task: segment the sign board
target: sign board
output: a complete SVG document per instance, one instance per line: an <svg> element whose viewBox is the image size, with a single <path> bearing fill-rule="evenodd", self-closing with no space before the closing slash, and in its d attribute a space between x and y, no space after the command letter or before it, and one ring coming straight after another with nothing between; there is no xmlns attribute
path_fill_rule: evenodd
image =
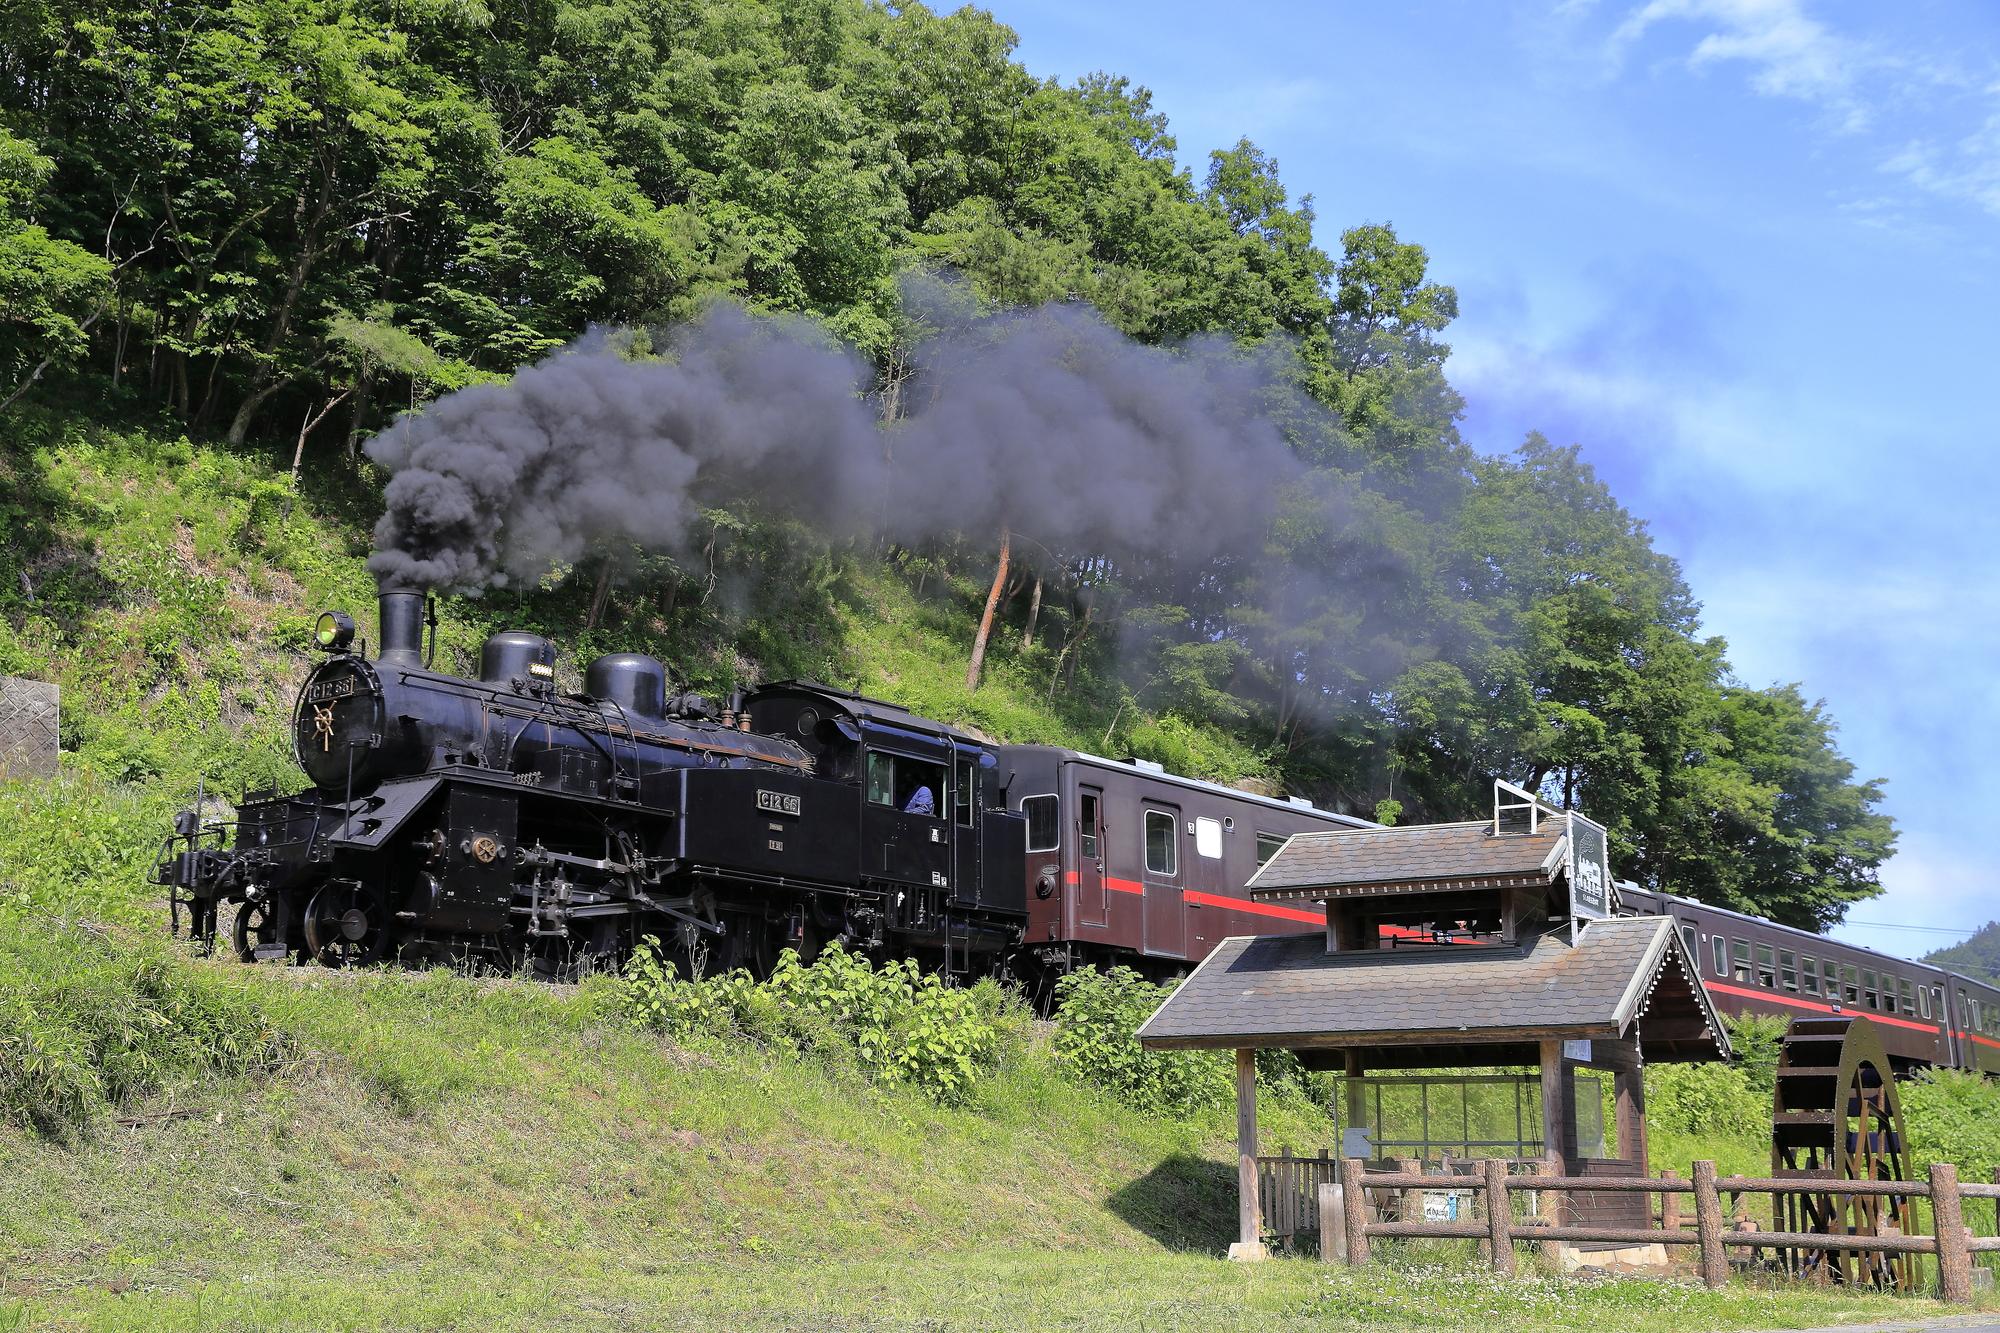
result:
<svg viewBox="0 0 2000 1333"><path fill-rule="evenodd" d="M1442 1192L1430 1190L1423 1195L1424 1221L1429 1222L1457 1222L1462 1216L1470 1216L1470 1193L1459 1191Z"/></svg>
<svg viewBox="0 0 2000 1333"><path fill-rule="evenodd" d="M1568 1039L1563 1042L1562 1058L1588 1064L1592 1058L1592 1041L1588 1039Z"/></svg>
<svg viewBox="0 0 2000 1333"><path fill-rule="evenodd" d="M1592 920L1606 918L1615 910L1614 891L1608 856L1608 837L1605 828L1574 812L1566 813L1568 848L1566 870L1573 920Z"/></svg>
<svg viewBox="0 0 2000 1333"><path fill-rule="evenodd" d="M1372 1159L1374 1155L1374 1147L1372 1141L1372 1130L1367 1127L1348 1127L1343 1132L1341 1154L1344 1158Z"/></svg>

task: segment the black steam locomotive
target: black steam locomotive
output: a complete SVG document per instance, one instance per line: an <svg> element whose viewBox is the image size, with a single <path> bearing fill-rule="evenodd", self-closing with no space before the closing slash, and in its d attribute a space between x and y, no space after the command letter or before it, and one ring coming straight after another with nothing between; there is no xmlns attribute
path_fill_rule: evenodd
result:
<svg viewBox="0 0 2000 1333"><path fill-rule="evenodd" d="M230 822L205 822L198 809L181 814L153 878L169 888L175 928L212 947L224 904L236 904L232 942L242 960L296 957L344 967L395 957L561 975L618 958L650 933L695 970L768 966L786 944L811 957L828 941L918 958L951 971L990 971L1021 940L1026 919L1023 816L1007 811L993 746L908 711L809 682L782 682L731 698L719 712L694 695L668 698L662 664L640 653L609 654L590 663L579 695L556 688L553 645L540 635L508 630L486 640L477 681L428 669L423 650L424 593L391 588L380 593L380 649L372 661L357 649L354 621L336 612L320 618L321 661L300 688L292 726L297 760L312 786L301 793L250 792Z"/></svg>

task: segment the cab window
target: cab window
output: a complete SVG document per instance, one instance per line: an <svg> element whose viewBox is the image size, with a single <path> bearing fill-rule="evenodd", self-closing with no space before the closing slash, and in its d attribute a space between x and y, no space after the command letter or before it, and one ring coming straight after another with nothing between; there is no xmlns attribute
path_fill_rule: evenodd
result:
<svg viewBox="0 0 2000 1333"><path fill-rule="evenodd" d="M1713 971L1716 976L1725 978L1729 975L1727 942L1724 936L1718 934L1712 937Z"/></svg>
<svg viewBox="0 0 2000 1333"><path fill-rule="evenodd" d="M1171 878L1177 871L1177 816L1167 812L1148 809L1145 814L1145 863L1148 873Z"/></svg>
<svg viewBox="0 0 2000 1333"><path fill-rule="evenodd" d="M866 792L869 803L887 806L908 813L937 817L941 806L945 769L943 765L903 755L872 751L868 754Z"/></svg>
<svg viewBox="0 0 2000 1333"><path fill-rule="evenodd" d="M1027 818L1026 849L1030 852L1057 850L1060 845L1057 796L1050 794L1023 797L1019 808Z"/></svg>
<svg viewBox="0 0 2000 1333"><path fill-rule="evenodd" d="M954 814L957 825L970 827L974 822L974 801L978 772L976 765L969 761L961 761L957 767L957 780L954 792Z"/></svg>

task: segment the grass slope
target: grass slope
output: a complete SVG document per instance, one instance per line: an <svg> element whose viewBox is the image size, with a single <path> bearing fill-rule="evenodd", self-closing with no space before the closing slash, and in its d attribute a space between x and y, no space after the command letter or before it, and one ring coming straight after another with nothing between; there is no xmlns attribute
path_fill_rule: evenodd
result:
<svg viewBox="0 0 2000 1333"><path fill-rule="evenodd" d="M616 1016L605 982L569 989L431 975L349 975L185 963L206 987L256 1006L290 1041L291 1061L273 1075L170 1084L69 1147L16 1128L0 1128L0 1319L61 1327L705 1327L1008 1328L1021 1326L1247 1328L1271 1322L1395 1328L1737 1328L1924 1313L1927 1303L1740 1288L1721 1294L1659 1283L1493 1282L1449 1256L1356 1275L1290 1259L1247 1270L1218 1260L1235 1214L1226 1120L1171 1124L1142 1117L1064 1075L1039 1041L1019 1041L966 1107L954 1109L823 1066L726 1045L688 1049L632 1029ZM1275 1107L1265 1146L1311 1147L1320 1128L1296 1108Z"/></svg>

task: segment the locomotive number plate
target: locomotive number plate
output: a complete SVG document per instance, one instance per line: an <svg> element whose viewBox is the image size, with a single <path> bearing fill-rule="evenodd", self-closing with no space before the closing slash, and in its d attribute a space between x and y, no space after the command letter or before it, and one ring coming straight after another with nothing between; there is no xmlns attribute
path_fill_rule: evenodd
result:
<svg viewBox="0 0 2000 1333"><path fill-rule="evenodd" d="M335 678L319 680L308 687L306 697L309 702L323 702L352 696L355 691L356 677L350 673Z"/></svg>
<svg viewBox="0 0 2000 1333"><path fill-rule="evenodd" d="M757 807L760 811L795 816L801 815L801 799L797 795L760 789L756 793Z"/></svg>

